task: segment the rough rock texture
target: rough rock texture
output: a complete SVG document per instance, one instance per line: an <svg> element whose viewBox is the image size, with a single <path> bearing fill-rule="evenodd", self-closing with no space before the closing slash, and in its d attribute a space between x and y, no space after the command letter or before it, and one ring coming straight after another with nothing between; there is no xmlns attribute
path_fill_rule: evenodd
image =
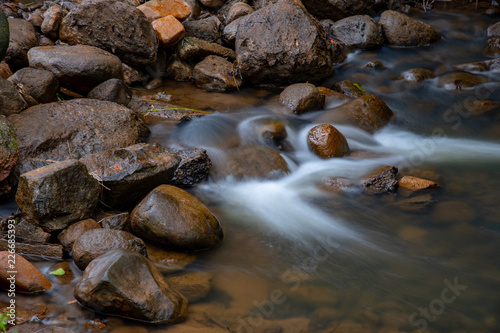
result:
<svg viewBox="0 0 500 333"><path fill-rule="evenodd" d="M368 14L373 8L377 0L363 0L365 1L351 0L304 0L304 4L310 13L320 19L326 19L339 20L349 16L364 14Z"/></svg>
<svg viewBox="0 0 500 333"><path fill-rule="evenodd" d="M316 156L325 159L335 157L342 157L350 153L350 149L346 139L343 134L338 131L335 127L329 124L322 124L314 127L309 131L307 139L309 148L311 149Z"/></svg>
<svg viewBox="0 0 500 333"><path fill-rule="evenodd" d="M76 286L74 296L84 306L98 312L156 323L163 323L181 320L187 316L187 309L188 301L174 289L170 287L151 261L136 252L119 249L108 252L90 263L85 271L81 281Z"/></svg>
<svg viewBox="0 0 500 333"><path fill-rule="evenodd" d="M60 242L68 252L71 252L73 247L74 242L82 235L89 230L101 228L101 227L95 220L91 219L86 219L71 225L59 234L58 239Z"/></svg>
<svg viewBox="0 0 500 333"><path fill-rule="evenodd" d="M40 27L43 34L52 39L57 40L59 36L59 30L63 17L63 11L61 7L57 5L53 5L46 10L43 16L43 21Z"/></svg>
<svg viewBox="0 0 500 333"><path fill-rule="evenodd" d="M60 162L56 162L44 167L36 169L21 175L16 196L16 201L25 219L29 222L40 227L47 232L63 229L74 222L79 221L89 216L93 211L97 203L100 191L100 186L96 180L89 175L86 166L77 160L67 160Z"/></svg>
<svg viewBox="0 0 500 333"><path fill-rule="evenodd" d="M293 2L279 2L263 8L245 17L238 28L235 45L238 67L244 78L248 78L252 83L260 85L282 86L298 82L310 82L314 83L333 74L333 66L334 60L331 42L318 21L311 16L300 4Z"/></svg>
<svg viewBox="0 0 500 333"><path fill-rule="evenodd" d="M16 114L20 112L28 106L26 102L22 97L13 83L8 80L0 79L0 115L7 115Z"/></svg>
<svg viewBox="0 0 500 333"><path fill-rule="evenodd" d="M13 259L11 254L7 251L2 251L0 254L0 286L5 290L13 289L17 292L38 293L46 291L52 288L51 282L29 262L21 256L15 253L15 267L9 267L13 263L8 259ZM7 272L15 270L16 272L15 277L15 281L7 280L12 276ZM12 282L14 282L15 288L10 288Z"/></svg>
<svg viewBox="0 0 500 333"><path fill-rule="evenodd" d="M425 80L428 79L434 78L435 76L433 72L427 69L419 68L413 68L415 69L410 69L402 73L402 79L406 81L416 82L420 82Z"/></svg>
<svg viewBox="0 0 500 333"><path fill-rule="evenodd" d="M44 260L54 260L59 261L64 260L63 251L63 247L58 244L45 244L37 243L35 244L23 243L19 241L16 241L16 253L24 256L33 257L44 258ZM0 251L7 251L10 249L7 239L0 239Z"/></svg>
<svg viewBox="0 0 500 333"><path fill-rule="evenodd" d="M172 185L180 187L190 187L207 178L212 167L212 163L205 149L187 149L185 150L176 150L171 152L176 154L181 160L175 172L173 177L169 183Z"/></svg>
<svg viewBox="0 0 500 333"><path fill-rule="evenodd" d="M77 99L64 102L52 103L34 106L19 114L10 116L9 119L16 134L20 151L20 164L19 169L22 173L47 164L47 160L63 160L69 158L80 158L88 154L129 146L140 142L144 142L149 134L148 128L131 110L111 102L88 99Z"/></svg>
<svg viewBox="0 0 500 333"><path fill-rule="evenodd" d="M152 26L159 40L162 47L169 47L173 46L179 42L183 38L185 34L185 28L173 15L169 15L164 17L157 19L152 22Z"/></svg>
<svg viewBox="0 0 500 333"><path fill-rule="evenodd" d="M366 15L355 15L335 22L331 28L331 31L336 41L338 40L350 47L353 47L361 49L372 49L380 47L384 44L384 38L380 24L372 18Z"/></svg>
<svg viewBox="0 0 500 333"><path fill-rule="evenodd" d="M221 24L220 20L214 15L197 20L193 21L185 21L183 24L185 28L186 32L186 36L191 37L195 37L207 41L211 43L221 43L221 34L220 30Z"/></svg>
<svg viewBox="0 0 500 333"><path fill-rule="evenodd" d="M91 261L100 256L113 249L123 249L137 252L147 258L147 250L143 240L125 231L99 228L94 228L83 233L74 243L72 249L72 255L75 263L81 270L85 270L85 269ZM131 271L132 273L137 274L137 271Z"/></svg>
<svg viewBox="0 0 500 333"><path fill-rule="evenodd" d="M405 196L408 196L416 194L420 194L423 190L435 188L439 187L439 184L430 180L424 179L418 177L410 176L403 176L398 182L398 194Z"/></svg>
<svg viewBox="0 0 500 333"><path fill-rule="evenodd" d="M215 55L226 58L231 61L235 59L235 55L234 51L228 48L193 37L185 37L181 42L176 45L175 52L179 58L184 61L194 62L198 62L202 60L206 57L210 55Z"/></svg>
<svg viewBox="0 0 500 333"><path fill-rule="evenodd" d="M50 71L55 74L61 85L77 92L87 92L99 84L109 79L114 78L123 79L123 68L120 59L110 53L94 47L85 45L76 45L74 46L62 45L56 46L45 46L33 48L28 52L29 63L31 67Z"/></svg>
<svg viewBox="0 0 500 333"><path fill-rule="evenodd" d="M177 249L192 251L208 249L218 246L221 242L223 237L222 228L217 219L204 205L189 193L179 188L168 185L161 185L149 193L131 213L131 226L134 234L153 242Z"/></svg>
<svg viewBox="0 0 500 333"><path fill-rule="evenodd" d="M307 83L298 83L288 86L279 96L279 101L295 113L300 114L304 113L308 111L314 111L323 109L325 105L325 96L321 94L317 88L313 84Z"/></svg>
<svg viewBox="0 0 500 333"><path fill-rule="evenodd" d="M361 185L367 194L375 194L388 193L396 192L398 184L397 175L398 169L393 166L388 166L377 169L364 178L365 179Z"/></svg>
<svg viewBox="0 0 500 333"><path fill-rule="evenodd" d="M32 68L27 67L20 70L13 74L8 80L17 85L21 85L23 90L40 103L48 103L56 100L56 95L59 91L59 82L56 77L51 71Z"/></svg>
<svg viewBox="0 0 500 333"><path fill-rule="evenodd" d="M5 58L5 62L7 62L12 70L16 70L28 66L28 59L27 54L28 50L38 45L38 40L33 25L22 19L10 18L8 19L10 32L10 41Z"/></svg>
<svg viewBox="0 0 500 333"><path fill-rule="evenodd" d="M438 87L443 88L447 90L460 90L474 87L489 81L487 77L465 72L452 72L454 73L449 73L439 77L438 82Z"/></svg>
<svg viewBox="0 0 500 333"><path fill-rule="evenodd" d="M34 225L28 222L22 217L16 226L16 241L33 244L48 243L50 240L52 234L45 232L41 228Z"/></svg>
<svg viewBox="0 0 500 333"><path fill-rule="evenodd" d="M120 0L85 0L68 14L62 21L59 34L61 40L71 45L80 44L85 44L94 46L110 52L116 55L123 61L128 64L142 67L152 64L156 61L158 44L154 30L145 15L138 9Z"/></svg>
<svg viewBox="0 0 500 333"><path fill-rule="evenodd" d="M182 0L153 0L146 2L137 8L144 12L148 9L152 10L158 13L159 17L163 17L171 15L181 21L185 20L191 13L191 8L187 3Z"/></svg>
<svg viewBox="0 0 500 333"><path fill-rule="evenodd" d="M380 20L386 44L394 46L408 47L415 46L424 46L439 41L441 38L438 32L433 28L427 24L413 19L401 13L391 10L387 10L382 13Z"/></svg>
<svg viewBox="0 0 500 333"><path fill-rule="evenodd" d="M104 187L101 200L107 206L117 209L130 209L142 199L145 195L158 186L169 182L172 178L179 164L180 160L175 154L165 152L165 149L156 143L147 144L142 143L123 148L87 155L80 160L87 166L91 175L102 183Z"/></svg>
<svg viewBox="0 0 500 333"><path fill-rule="evenodd" d="M193 76L197 87L211 91L226 91L235 90L240 87L243 83L242 79L236 75L233 64L221 57L210 55L194 67Z"/></svg>
<svg viewBox="0 0 500 333"><path fill-rule="evenodd" d="M132 91L122 80L114 78L116 79L110 79L100 84L91 90L88 95L88 98L114 102L122 105L127 106L132 98Z"/></svg>

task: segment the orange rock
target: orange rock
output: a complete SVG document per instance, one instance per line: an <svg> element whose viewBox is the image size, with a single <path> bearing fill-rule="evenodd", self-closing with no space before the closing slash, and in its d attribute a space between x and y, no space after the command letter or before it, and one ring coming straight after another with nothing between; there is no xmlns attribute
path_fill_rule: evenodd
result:
<svg viewBox="0 0 500 333"><path fill-rule="evenodd" d="M162 46L165 47L174 46L178 42L184 37L185 31L184 27L172 14L167 16L156 20L152 22L152 26L156 34L159 39Z"/></svg>
<svg viewBox="0 0 500 333"><path fill-rule="evenodd" d="M191 13L191 7L182 0L153 0L145 3L137 8L144 12L144 7L148 7L156 11L163 17L171 15L181 21L187 18ZM148 11L150 16L152 14ZM148 14L145 13L148 18Z"/></svg>
<svg viewBox="0 0 500 333"><path fill-rule="evenodd" d="M6 251L2 251L0 254L0 286L8 291L12 288L10 286L12 281L15 281L15 291L20 292L39 293L51 289L53 284L36 268L29 262L20 255L13 255ZM8 280L10 277L14 277L14 279Z"/></svg>
<svg viewBox="0 0 500 333"><path fill-rule="evenodd" d="M399 185L398 192L401 195L405 196L409 196L415 193L426 189L435 188L439 187L439 185L432 181L421 178L410 176L404 176L399 180L398 185Z"/></svg>
<svg viewBox="0 0 500 333"><path fill-rule="evenodd" d="M334 157L342 157L350 153L350 149L346 139L335 127L329 124L323 124L314 127L309 131L307 141L308 139L308 144L314 154L323 159Z"/></svg>

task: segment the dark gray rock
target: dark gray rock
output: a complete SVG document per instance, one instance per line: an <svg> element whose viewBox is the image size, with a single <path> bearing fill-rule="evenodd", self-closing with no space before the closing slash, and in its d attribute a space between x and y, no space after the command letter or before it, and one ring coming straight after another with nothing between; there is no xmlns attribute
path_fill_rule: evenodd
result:
<svg viewBox="0 0 500 333"><path fill-rule="evenodd" d="M207 178L212 167L212 163L205 149L187 149L185 150L177 150L171 151L181 158L181 160L170 183L172 185L180 187L190 187Z"/></svg>
<svg viewBox="0 0 500 333"><path fill-rule="evenodd" d="M114 102L126 106L128 105L132 97L132 90L126 86L124 82L120 79L114 78L103 82L91 90L88 95L88 98L96 99Z"/></svg>
<svg viewBox="0 0 500 333"><path fill-rule="evenodd" d="M398 182L397 177L398 169L393 166L386 166L388 167L383 167L372 172L372 173L365 177L365 179L361 185L364 189L365 193L370 194L393 193L397 191Z"/></svg>
<svg viewBox="0 0 500 333"><path fill-rule="evenodd" d="M241 77L237 75L237 71L234 69L234 65L222 57L210 55L212 56L208 56L194 67L193 74L194 80L197 87L211 91L227 91L239 89L243 84Z"/></svg>
<svg viewBox="0 0 500 333"><path fill-rule="evenodd" d="M380 21L386 44L394 46L406 47L419 46L424 46L439 41L441 37L437 31L429 25L427 24L413 19L404 14L391 10L387 10L382 13Z"/></svg>
<svg viewBox="0 0 500 333"><path fill-rule="evenodd" d="M8 80L17 85L22 85L23 90L36 100L39 103L47 103L55 101L57 98L57 94L59 91L59 82L54 74L50 71L37 69L28 67L20 70L13 74Z"/></svg>
<svg viewBox="0 0 500 333"><path fill-rule="evenodd" d="M5 62L8 63L12 70L14 71L24 67L28 66L28 61L27 52L32 48L38 45L38 40L33 25L22 19L10 18L8 19L10 32L10 41L5 58Z"/></svg>
<svg viewBox="0 0 500 333"><path fill-rule="evenodd" d="M214 15L201 19L193 21L187 21L183 22L186 37L195 37L199 39L204 40L211 43L221 43L221 34L220 30L221 24L220 20Z"/></svg>
<svg viewBox="0 0 500 333"><path fill-rule="evenodd" d="M368 14L373 10L376 0L366 0L362 1L354 0L304 0L303 3L310 13L320 19L331 19L335 21L351 16L356 15Z"/></svg>
<svg viewBox="0 0 500 333"><path fill-rule="evenodd" d="M372 18L366 15L355 15L335 22L331 28L331 31L336 41L338 40L350 47L352 47L366 50L381 47L384 43L384 38L380 24Z"/></svg>
<svg viewBox="0 0 500 333"><path fill-rule="evenodd" d="M14 84L8 80L0 78L0 115L7 115L16 114L20 112L29 105L26 102L23 98Z"/></svg>
<svg viewBox="0 0 500 333"><path fill-rule="evenodd" d="M313 85L309 83L299 83L288 86L279 96L279 101L295 113L300 114L310 111L314 111L323 109L325 105L325 96L321 94L317 88Z"/></svg>
<svg viewBox="0 0 500 333"><path fill-rule="evenodd" d="M68 252L72 252L73 245L78 238L82 235L89 230L94 229L98 229L102 227L93 219L86 219L71 225L60 233L58 237L59 241Z"/></svg>

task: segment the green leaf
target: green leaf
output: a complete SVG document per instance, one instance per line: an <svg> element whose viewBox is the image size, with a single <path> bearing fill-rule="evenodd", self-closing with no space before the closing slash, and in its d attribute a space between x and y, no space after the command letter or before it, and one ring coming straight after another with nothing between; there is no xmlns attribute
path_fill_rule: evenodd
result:
<svg viewBox="0 0 500 333"><path fill-rule="evenodd" d="M357 83L352 84L359 90L364 93L366 91Z"/></svg>
<svg viewBox="0 0 500 333"><path fill-rule="evenodd" d="M66 272L65 271L63 268L59 268L55 270L49 273L49 274L58 276L65 275Z"/></svg>

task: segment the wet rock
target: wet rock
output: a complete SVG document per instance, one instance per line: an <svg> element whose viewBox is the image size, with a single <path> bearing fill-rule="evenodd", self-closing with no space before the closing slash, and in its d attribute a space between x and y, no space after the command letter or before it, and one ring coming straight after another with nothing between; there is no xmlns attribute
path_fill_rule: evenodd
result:
<svg viewBox="0 0 500 333"><path fill-rule="evenodd" d="M238 179L245 178L254 178L269 179L278 178L290 172L287 163L277 151L266 146L249 146L230 149L225 150L226 156L222 160L212 159L214 166L211 173L211 177L218 179L230 176L234 177Z"/></svg>
<svg viewBox="0 0 500 333"><path fill-rule="evenodd" d="M492 60L488 60L479 62L474 62L462 64L454 66L452 67L454 68L461 71L465 71L472 72L476 71L478 72L491 71L495 71L500 70L500 59L490 59Z"/></svg>
<svg viewBox="0 0 500 333"><path fill-rule="evenodd" d="M489 38L487 42L487 46L486 46L484 51L483 52L485 55L495 57L499 55L500 53L500 37L496 37L492 38Z"/></svg>
<svg viewBox="0 0 500 333"><path fill-rule="evenodd" d="M280 147L283 143L283 141L287 138L288 134L284 123L280 121L275 119L271 119L262 123L258 130L258 134L264 143L271 146Z"/></svg>
<svg viewBox="0 0 500 333"><path fill-rule="evenodd" d="M9 18L10 40L9 46L5 56L5 60L13 70L16 70L28 66L28 59L27 52L32 48L38 45L38 39L37 39L34 27L28 22L22 19L13 18Z"/></svg>
<svg viewBox="0 0 500 333"><path fill-rule="evenodd" d="M185 21L183 24L185 28L186 32L186 36L191 37L195 37L207 41L211 43L221 43L221 35L220 31L221 23L219 19L215 16L210 16L205 18L193 21Z"/></svg>
<svg viewBox="0 0 500 333"><path fill-rule="evenodd" d="M380 24L372 18L366 15L356 15L338 21L330 28L335 40L339 40L348 46L365 50L381 47L384 43L384 38Z"/></svg>
<svg viewBox="0 0 500 333"><path fill-rule="evenodd" d="M8 290L13 289L17 292L38 293L50 290L52 286L51 282L46 278L29 262L21 256L17 254L14 254L15 258L15 267L11 267L12 261L9 261L13 255L7 251L2 251L0 254L0 285L3 289ZM8 273L13 270L16 271L15 278L14 280L9 279L12 273ZM15 288L11 287L14 282Z"/></svg>
<svg viewBox="0 0 500 333"><path fill-rule="evenodd" d="M243 84L241 77L237 75L232 63L221 57L212 55L207 57L195 66L193 72L193 76L197 87L211 91L227 91L239 89Z"/></svg>
<svg viewBox="0 0 500 333"><path fill-rule="evenodd" d="M348 179L344 178L327 178L322 181L320 185L320 188L327 191L337 193L341 193L345 191L347 189L354 187L354 185L352 181Z"/></svg>
<svg viewBox="0 0 500 333"><path fill-rule="evenodd" d="M212 278L211 274L205 273L197 272L195 273L190 273L178 276L168 277L166 279L167 283L171 286L186 298L190 303L198 301L206 297L209 293L211 289L211 282Z"/></svg>
<svg viewBox="0 0 500 333"><path fill-rule="evenodd" d="M41 25L41 29L42 33L53 40L57 40L59 36L59 30L63 17L63 11L61 7L57 5L55 5L46 10L43 17L43 21Z"/></svg>
<svg viewBox="0 0 500 333"><path fill-rule="evenodd" d="M358 87L352 82L348 80L338 81L332 88L335 91L339 92L349 97L350 98L357 98L362 96L366 94Z"/></svg>
<svg viewBox="0 0 500 333"><path fill-rule="evenodd" d="M176 249L192 251L209 249L220 245L223 237L222 229L216 217L199 201L189 193L179 188L168 185L161 185L149 193L136 207L131 214L131 226L133 233L152 242Z"/></svg>
<svg viewBox="0 0 500 333"><path fill-rule="evenodd" d="M76 160L67 160L60 162L56 162L44 167L36 169L21 175L16 196L16 202L27 221L42 228L45 232L50 232L63 229L73 223L89 216L96 206L100 191L100 186L96 180L90 176L84 164Z"/></svg>
<svg viewBox="0 0 500 333"><path fill-rule="evenodd" d="M63 260L63 247L58 244L39 244L41 243L33 244L23 243L19 241L16 241L16 253L28 256L32 258L36 257L40 260ZM7 251L9 250L8 240L4 239L0 239L0 251L4 250Z"/></svg>
<svg viewBox="0 0 500 333"><path fill-rule="evenodd" d="M484 114L488 114L492 112L496 112L500 111L500 103L488 100L474 100L470 101L464 101L463 105L466 109L469 114L473 116L479 116Z"/></svg>
<svg viewBox="0 0 500 333"><path fill-rule="evenodd" d="M9 66L6 62L2 61L1 63L0 61L0 78L5 79L7 79L13 74Z"/></svg>
<svg viewBox="0 0 500 333"><path fill-rule="evenodd" d="M132 97L132 91L121 79L114 78L103 82L91 90L88 95L88 98L109 101L126 106L128 105Z"/></svg>
<svg viewBox="0 0 500 333"><path fill-rule="evenodd" d="M182 0L151 0L153 1L148 1L137 8L144 12L146 7L159 13L159 18L171 15L181 21L185 20L191 13L191 8L187 3Z"/></svg>
<svg viewBox="0 0 500 333"><path fill-rule="evenodd" d="M108 216L106 216L99 220L99 224L104 228L108 229L121 230L125 231L130 232L130 215L127 211L122 213L112 214Z"/></svg>
<svg viewBox="0 0 500 333"><path fill-rule="evenodd" d="M23 68L12 75L9 79L13 84L21 85L24 90L39 103L48 103L56 100L56 95L59 91L59 82L56 77L51 71L32 68Z"/></svg>
<svg viewBox="0 0 500 333"><path fill-rule="evenodd" d="M387 166L378 169L374 171L365 177L365 179L361 185L367 194L372 194L391 193L396 192L398 184L397 175L398 169L393 166Z"/></svg>
<svg viewBox="0 0 500 333"><path fill-rule="evenodd" d="M375 0L357 1L329 0L325 1L319 0L311 0L303 2L309 12L320 19L331 19L336 21L350 16L357 15L367 14L371 12L375 4Z"/></svg>
<svg viewBox="0 0 500 333"><path fill-rule="evenodd" d="M19 152L18 145L14 131L12 129L11 125L5 116L0 115L0 196L8 193L11 191L11 187L9 183L9 177L13 169L16 165L18 161L19 157Z"/></svg>
<svg viewBox="0 0 500 333"><path fill-rule="evenodd" d="M487 32L487 36L488 38L495 37L500 37L500 22L498 22L488 27Z"/></svg>
<svg viewBox="0 0 500 333"><path fill-rule="evenodd" d="M47 46L32 48L28 53L29 62L31 67L50 71L55 74L61 85L76 92L87 92L101 83L109 79L114 78L123 79L123 71L122 64L119 58L110 53L94 47L85 45L77 45L73 46L63 45L56 46Z"/></svg>
<svg viewBox="0 0 500 333"><path fill-rule="evenodd" d="M474 87L489 81L488 78L478 75L465 72L452 72L454 73L449 73L439 77L438 82L438 87L443 88L447 90L460 90Z"/></svg>
<svg viewBox="0 0 500 333"><path fill-rule="evenodd" d="M249 15L245 16L238 28L235 45L238 67L244 78L248 78L252 83L260 85L282 86L298 82L309 82L314 83L333 74L333 64L336 60L333 55L332 44L318 21L308 14L306 10L299 4L294 2L279 2L263 8Z"/></svg>
<svg viewBox="0 0 500 333"><path fill-rule="evenodd" d="M0 115L7 115L16 114L20 112L28 106L26 102L22 97L18 90L14 84L8 80L0 79Z"/></svg>
<svg viewBox="0 0 500 333"><path fill-rule="evenodd" d="M324 87L317 87L318 91L323 95L325 96L325 107L332 107L340 105L347 103L346 102L351 100L351 98L350 98L344 94L338 92Z"/></svg>
<svg viewBox="0 0 500 333"><path fill-rule="evenodd" d="M34 225L28 222L23 218L22 218L16 226L16 240L26 243L36 244L49 242L51 235L52 234L44 232L41 228Z"/></svg>
<svg viewBox="0 0 500 333"><path fill-rule="evenodd" d="M394 46L408 47L415 46L424 46L439 41L441 38L438 32L433 28L427 24L413 19L404 14L391 10L387 10L382 13L380 20L386 44Z"/></svg>
<svg viewBox="0 0 500 333"><path fill-rule="evenodd" d="M313 84L307 83L299 83L288 86L279 96L279 101L295 113L300 114L310 111L314 111L323 109L325 104L325 96L321 94L317 88Z"/></svg>
<svg viewBox="0 0 500 333"><path fill-rule="evenodd" d="M132 65L142 67L152 64L156 61L158 44L155 33L148 20L140 10L120 0L85 0L77 7L69 12L62 21L59 34L61 40L71 45L82 44L94 46L113 53L126 63Z"/></svg>
<svg viewBox="0 0 500 333"><path fill-rule="evenodd" d="M322 124L314 127L309 131L307 139L309 147L316 156L325 159L335 157L342 157L349 154L350 150L346 138L333 126L329 124Z"/></svg>
<svg viewBox="0 0 500 333"><path fill-rule="evenodd" d="M125 231L108 229L96 228L87 231L77 238L72 247L72 255L75 263L81 270L85 270L89 263L96 258L114 249L121 249L134 251L147 258L147 250L143 240Z"/></svg>
<svg viewBox="0 0 500 333"><path fill-rule="evenodd" d="M176 271L181 270L196 261L196 256L191 253L182 252L178 252L166 249L162 247L147 243L148 258L152 261L159 270L163 272L170 273Z"/></svg>
<svg viewBox="0 0 500 333"><path fill-rule="evenodd" d="M414 68L406 71L402 73L402 79L406 81L415 82L420 82L425 80L434 78L435 76L433 72L427 69L419 68Z"/></svg>
<svg viewBox="0 0 500 333"><path fill-rule="evenodd" d="M123 66L123 70L124 78L123 80L126 86L131 86L135 84L140 84L148 81L148 75L143 71L137 68L132 67L126 64L122 64Z"/></svg>
<svg viewBox="0 0 500 333"><path fill-rule="evenodd" d="M169 47L173 46L179 42L183 38L185 34L185 29L183 25L172 15L168 15L159 19L157 19L152 22L152 26L159 40L162 47Z"/></svg>
<svg viewBox="0 0 500 333"><path fill-rule="evenodd" d="M71 225L60 233L58 237L59 241L68 252L72 252L73 245L78 238L82 235L89 230L94 229L98 229L102 227L93 219L86 219Z"/></svg>
<svg viewBox="0 0 500 333"><path fill-rule="evenodd" d="M129 146L139 142L144 142L149 134L149 130L143 122L129 109L111 102L88 99L77 99L59 103L52 103L34 106L17 115L10 115L9 120L16 135L20 151L20 159L19 172L23 173L41 166L48 164L47 160L63 160L69 158L80 158L88 154Z"/></svg>
<svg viewBox="0 0 500 333"><path fill-rule="evenodd" d="M385 68L384 64L381 62L377 60L374 60L369 62L363 67L366 69L380 69Z"/></svg>
<svg viewBox="0 0 500 333"><path fill-rule="evenodd" d="M109 252L90 263L86 269L81 281L77 284L74 294L75 298L84 306L95 311L112 315L117 315L129 318L156 323L163 323L183 320L187 314L187 300L167 284L160 272L156 269L153 263L138 253L121 249L117 249Z"/></svg>
<svg viewBox="0 0 500 333"><path fill-rule="evenodd" d="M424 190L440 187L437 183L429 180L411 176L404 176L399 180L398 185L398 194L407 197L419 193Z"/></svg>
<svg viewBox="0 0 500 333"><path fill-rule="evenodd" d="M175 154L165 152L165 149L156 143L147 144L142 143L123 148L87 155L80 160L87 166L92 176L104 185L101 200L105 206L117 209L130 209L149 192L159 185L167 183L171 180L176 170L180 160Z"/></svg>
<svg viewBox="0 0 500 333"><path fill-rule="evenodd" d="M184 61L193 62L198 62L202 60L206 57L210 55L214 55L225 58L232 62L235 58L235 54L234 51L228 48L193 37L187 37L182 40L182 42L176 45L175 52L179 58Z"/></svg>
<svg viewBox="0 0 500 333"><path fill-rule="evenodd" d="M413 212L426 212L435 201L430 194L421 194L423 195L418 195L408 198L394 201L393 205L400 209L404 211Z"/></svg>
<svg viewBox="0 0 500 333"><path fill-rule="evenodd" d="M71 270L71 265L69 261L63 261L65 262L60 262L53 265L48 269L48 275L51 282L55 284L62 285L66 285L70 283L75 279L75 275L72 269ZM63 270L64 274L61 274ZM56 272L58 274L52 274Z"/></svg>
<svg viewBox="0 0 500 333"><path fill-rule="evenodd" d="M212 167L212 163L205 149L187 149L185 150L176 150L171 152L176 154L181 160L172 178L169 183L172 185L180 187L187 187L192 186L201 181L207 178Z"/></svg>
<svg viewBox="0 0 500 333"><path fill-rule="evenodd" d="M250 14L254 12L255 11L251 6L246 3L242 2L236 2L231 6L229 10L228 15L225 21L226 26L232 22L239 18Z"/></svg>

